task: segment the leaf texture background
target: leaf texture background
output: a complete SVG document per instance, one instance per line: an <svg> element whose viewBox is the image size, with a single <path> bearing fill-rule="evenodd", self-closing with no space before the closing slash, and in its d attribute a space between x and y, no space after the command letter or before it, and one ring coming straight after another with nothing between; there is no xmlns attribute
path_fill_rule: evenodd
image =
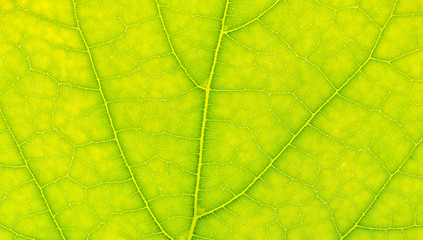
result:
<svg viewBox="0 0 423 240"><path fill-rule="evenodd" d="M423 0L254 0L0 0L0 239L326 239L423 239Z"/></svg>

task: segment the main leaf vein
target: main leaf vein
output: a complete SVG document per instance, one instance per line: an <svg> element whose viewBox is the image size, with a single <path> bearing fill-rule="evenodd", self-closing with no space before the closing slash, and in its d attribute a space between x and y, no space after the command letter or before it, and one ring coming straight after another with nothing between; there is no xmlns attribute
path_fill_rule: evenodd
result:
<svg viewBox="0 0 423 240"><path fill-rule="evenodd" d="M222 39L225 33L224 30L228 7L229 7L229 0L226 0L224 11L221 24L221 27L216 47L213 61L207 84L205 91L205 95L204 108L202 122L200 138L199 160L197 170L197 176L195 188L194 199L194 213L192 222L189 233L188 240L192 239L196 225L198 218L199 220L198 211L198 202L200 183L201 173L202 159L203 161L204 143L205 133L207 118L207 112L209 104L209 99L211 88L212 79L213 79L216 67L219 50L221 46Z"/></svg>
<svg viewBox="0 0 423 240"><path fill-rule="evenodd" d="M271 168L276 160L278 159L300 134L322 110L324 108L331 102L334 97L338 95L342 89L344 89L357 74L360 73L367 64L367 63L371 61L375 50L379 43L385 29L388 24L392 18L397 2L395 2L390 15L388 19L380 30L379 34L367 58L355 72L338 88L336 90L321 106L317 109L300 129L295 133L284 147L280 151L260 173L252 181L245 189L221 205L200 215L198 218L201 218L205 216L215 212L225 207L243 195Z"/></svg>

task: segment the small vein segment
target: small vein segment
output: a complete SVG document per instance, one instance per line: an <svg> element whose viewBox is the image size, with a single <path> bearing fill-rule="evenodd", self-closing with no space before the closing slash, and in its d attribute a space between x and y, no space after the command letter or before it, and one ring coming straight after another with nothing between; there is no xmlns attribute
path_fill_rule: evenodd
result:
<svg viewBox="0 0 423 240"><path fill-rule="evenodd" d="M170 39L170 36L168 32L162 16L161 9L160 4L159 6L158 0L155 0L155 3L157 7L159 18L160 16L161 23L162 25L167 38L167 41L171 49L172 53L176 59L178 63L183 70L184 72L190 80L194 83L196 87L202 90L205 90L205 88L198 84L192 77L182 63L176 52Z"/></svg>
<svg viewBox="0 0 423 240"><path fill-rule="evenodd" d="M272 5L260 14L258 16L242 25L229 30L227 30L223 33L227 34L231 32L233 32L243 28L258 20L264 15L267 13L277 5L281 0L276 0Z"/></svg>
<svg viewBox="0 0 423 240"><path fill-rule="evenodd" d="M66 239L60 226L59 225L57 220L51 209L43 190L41 186L37 180L34 174L30 168L27 160L11 128L3 113L2 109L0 107L0 114L4 121L6 126L12 137L14 142L18 149L21 157L24 161L26 169L27 169L36 185L41 194L41 195L50 215L59 231L60 235L62 239L66 240Z"/></svg>
<svg viewBox="0 0 423 240"><path fill-rule="evenodd" d="M386 188L387 186L395 175L399 172L409 159L410 159L417 148L423 140L423 138L421 138L415 145L410 152L408 156L407 156L396 170L397 171L393 172L385 182L382 187L377 193L369 205L359 218L355 223L340 239L341 240L345 239L355 228L359 226L359 224L364 217L372 207L377 200L381 194Z"/></svg>
<svg viewBox="0 0 423 240"><path fill-rule="evenodd" d="M192 222L189 233L188 239L190 240L194 236L194 232L196 225L198 218L199 220L198 211L198 200L201 175L201 170L203 158L204 146L205 133L207 118L207 112L209 103L209 99L211 88L212 79L213 79L217 63L217 60L223 37L225 33L224 31L225 23L226 18L229 5L229 0L226 0L225 7L222 19L221 26L215 51L213 62L205 91L205 96L204 109L202 121L200 140L199 159L196 177L197 175L194 197L194 213Z"/></svg>
<svg viewBox="0 0 423 240"><path fill-rule="evenodd" d="M109 109L108 103L103 92L101 82L99 76L95 67L92 55L90 49L84 36L81 29L77 14L77 8L75 0L72 0L77 28L81 37L83 41L90 60L91 66L95 75L98 85L100 94L104 103L106 111L109 121L111 127L114 135L114 140L118 147L121 156L124 161L127 168L130 174L132 181L136 187L137 191L141 197L149 213L150 214L162 233L169 239L173 239L163 228L153 213L150 207L148 202L145 197L142 193L138 184L135 179L131 166L129 165L118 138L117 133Z"/></svg>
<svg viewBox="0 0 423 240"><path fill-rule="evenodd" d="M248 191L273 165L275 161L279 158L300 134L311 122L321 110L327 106L331 102L334 97L338 95L341 90L345 88L356 75L363 70L367 63L371 61L375 50L379 43L383 33L386 27L392 18L396 6L396 2L391 12L390 16L384 25L380 30L379 34L367 59L343 84L338 88L336 90L320 107L316 110L306 122L292 137L289 141L282 149L270 162L262 172L261 171L244 190L239 193L223 204L213 209L202 214L197 218L201 218L205 216L215 212L225 207L229 204L233 202Z"/></svg>
<svg viewBox="0 0 423 240"><path fill-rule="evenodd" d="M17 239L17 237L19 237L25 239L35 240L36 239L20 234L16 232L12 229L0 223L0 228L1 228L11 233L16 235L15 239Z"/></svg>

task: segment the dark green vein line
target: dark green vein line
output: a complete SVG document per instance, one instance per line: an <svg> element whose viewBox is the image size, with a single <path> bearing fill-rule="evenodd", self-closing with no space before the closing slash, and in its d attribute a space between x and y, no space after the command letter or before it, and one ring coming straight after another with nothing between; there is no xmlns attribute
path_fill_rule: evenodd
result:
<svg viewBox="0 0 423 240"><path fill-rule="evenodd" d="M31 169L30 168L27 160L24 154L23 153L22 149L15 136L8 122L5 117L1 108L0 106L0 114L5 123L6 126L13 140L19 151L19 153L25 164L26 169L27 169L36 185L41 195L50 215L54 222L57 228L58 229L62 239L66 240L66 239L61 228L60 227L56 218L52 211L52 210L49 204L42 188Z"/></svg>
<svg viewBox="0 0 423 240"><path fill-rule="evenodd" d="M142 193L140 188L134 176L131 166L130 166L124 153L118 137L116 129L112 118L110 112L107 100L106 99L104 93L102 89L102 85L100 80L99 75L95 67L92 54L85 38L82 32L77 14L77 7L75 1L76 0L72 0L73 4L74 12L78 30L82 40L83 40L87 53L88 53L92 69L95 75L98 85L100 94L104 103L109 122L114 135L114 140L118 147L121 156L131 177L132 181L136 187L138 193L142 199L142 200L146 206L146 208L156 224L159 228L162 233L169 239L173 239L163 228L153 213L149 204L145 197Z"/></svg>
<svg viewBox="0 0 423 240"><path fill-rule="evenodd" d="M203 115L202 122L200 140L199 159L196 176L197 177L196 181L194 197L194 213L188 237L188 240L192 239L194 235L194 231L196 226L197 220L199 219L198 214L198 201L200 184L201 174L201 170L203 158L204 146L205 132L207 120L207 114L209 103L209 99L211 88L212 79L213 79L217 63L217 60L219 53L223 36L224 36L224 30L226 17L229 4L229 0L226 0L225 7L223 14L220 30L214 56L213 62L209 76L209 77L205 91L205 98Z"/></svg>
<svg viewBox="0 0 423 240"><path fill-rule="evenodd" d="M288 142L282 149L258 175L244 190L239 193L223 204L213 209L202 214L197 218L201 218L205 216L215 212L225 207L229 204L233 202L248 191L273 165L275 161L279 158L300 134L311 122L318 114L324 108L338 95L341 90L345 88L356 75L363 70L367 63L371 61L372 57L386 27L392 18L396 4L396 2L388 19L385 24L380 30L379 34L371 51L367 59L344 83L341 87L337 88L335 92L316 110L306 122L292 137Z"/></svg>

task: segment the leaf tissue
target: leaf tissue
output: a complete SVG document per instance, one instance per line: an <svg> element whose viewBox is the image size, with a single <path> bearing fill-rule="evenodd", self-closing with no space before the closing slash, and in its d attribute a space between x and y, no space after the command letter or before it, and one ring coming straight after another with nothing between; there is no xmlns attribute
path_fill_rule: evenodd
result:
<svg viewBox="0 0 423 240"><path fill-rule="evenodd" d="M420 240L423 236L423 0L0 0L0 239L71 240L205 239L368 240Z"/></svg>

